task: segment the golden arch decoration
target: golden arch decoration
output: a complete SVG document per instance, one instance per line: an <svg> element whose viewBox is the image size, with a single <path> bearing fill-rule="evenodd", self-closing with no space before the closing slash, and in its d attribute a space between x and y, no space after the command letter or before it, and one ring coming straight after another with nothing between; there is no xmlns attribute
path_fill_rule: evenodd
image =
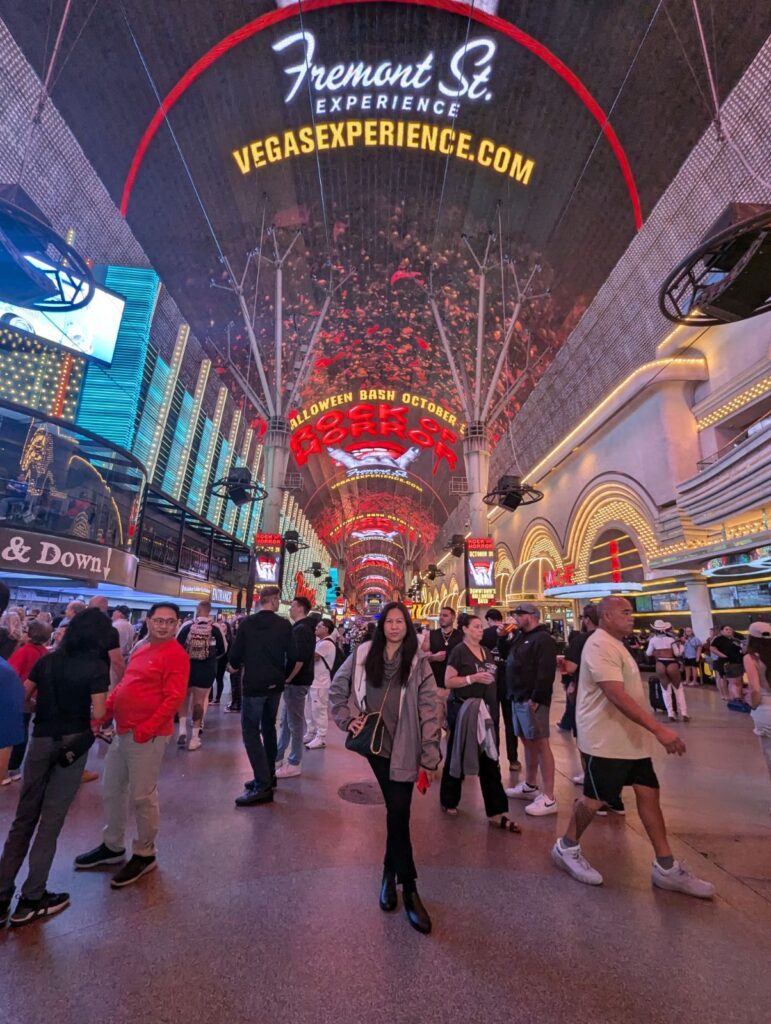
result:
<svg viewBox="0 0 771 1024"><path fill-rule="evenodd" d="M575 567L575 579L579 584L587 581L591 551L596 539L601 532L609 528L616 527L628 533L637 545L646 575L648 562L656 553L658 546L652 523L653 515L642 496L626 484L619 481L608 481L599 485L582 500L573 514L568 532L567 549L569 560Z"/></svg>
<svg viewBox="0 0 771 1024"><path fill-rule="evenodd" d="M556 536L550 526L541 520L540 522L532 523L522 540L518 564L524 563L538 557L550 560L553 568L562 567L563 559Z"/></svg>

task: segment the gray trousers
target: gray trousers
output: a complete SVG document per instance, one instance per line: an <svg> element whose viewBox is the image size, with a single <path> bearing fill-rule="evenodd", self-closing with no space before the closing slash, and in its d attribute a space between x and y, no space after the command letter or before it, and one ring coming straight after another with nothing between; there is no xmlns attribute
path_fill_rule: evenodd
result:
<svg viewBox="0 0 771 1024"><path fill-rule="evenodd" d="M13 895L16 877L29 850L28 875L21 891L22 897L32 900L40 899L45 891L59 836L69 809L78 791L87 758L87 752L66 768L55 763L55 755L63 744L75 737L65 736L61 741L43 737L30 739L23 768L22 787L16 813L0 859L0 898L9 898Z"/></svg>
<svg viewBox="0 0 771 1024"><path fill-rule="evenodd" d="M103 793L106 823L103 833L103 840L106 846L116 852L125 850L125 834L130 805L134 813L138 836L133 843L133 854L144 857L155 856L155 844L160 822L160 809L157 785L163 758L170 736L158 736L145 743L137 743L130 732L115 737L105 760L104 785Z"/></svg>
<svg viewBox="0 0 771 1024"><path fill-rule="evenodd" d="M289 748L288 762L294 766L299 766L302 760L303 748L303 738L305 730L305 704L310 687L306 685L297 685L289 684L284 688L282 707L280 712L277 761L282 761Z"/></svg>

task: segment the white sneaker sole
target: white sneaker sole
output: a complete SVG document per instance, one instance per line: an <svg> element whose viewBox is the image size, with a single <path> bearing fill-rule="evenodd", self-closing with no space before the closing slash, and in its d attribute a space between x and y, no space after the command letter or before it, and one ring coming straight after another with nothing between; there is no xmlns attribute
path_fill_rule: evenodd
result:
<svg viewBox="0 0 771 1024"><path fill-rule="evenodd" d="M603 884L603 880L601 876L596 879L589 879L580 876L572 871L568 862L552 847L551 853L552 859L556 866L569 875L575 880L586 885L598 886Z"/></svg>
<svg viewBox="0 0 771 1024"><path fill-rule="evenodd" d="M550 816L558 813L558 807L556 801L552 807L546 807L543 805L539 805L535 808L533 804L529 804L525 809L525 813L531 816Z"/></svg>
<svg viewBox="0 0 771 1024"><path fill-rule="evenodd" d="M515 792L512 790L504 790L508 799L517 799L531 801L541 795L541 791L535 790L529 793L523 792Z"/></svg>
<svg viewBox="0 0 771 1024"><path fill-rule="evenodd" d="M712 899L715 895L714 888L712 891L703 893L692 891L686 888L673 884L669 883L665 880L658 879L654 874L652 878L653 886L664 891L676 892L696 898L703 899Z"/></svg>

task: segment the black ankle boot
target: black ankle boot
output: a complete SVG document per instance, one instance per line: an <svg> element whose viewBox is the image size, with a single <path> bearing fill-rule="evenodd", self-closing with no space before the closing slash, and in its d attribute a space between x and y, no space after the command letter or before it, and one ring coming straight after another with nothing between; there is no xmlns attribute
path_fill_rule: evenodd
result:
<svg viewBox="0 0 771 1024"><path fill-rule="evenodd" d="M405 886L403 889L403 902L406 915L412 927L422 934L430 934L432 925L428 913L419 896L415 887L409 887Z"/></svg>
<svg viewBox="0 0 771 1024"><path fill-rule="evenodd" d="M397 895L395 874L388 872L384 872L379 897L379 904L382 911L389 912L395 910L397 906Z"/></svg>

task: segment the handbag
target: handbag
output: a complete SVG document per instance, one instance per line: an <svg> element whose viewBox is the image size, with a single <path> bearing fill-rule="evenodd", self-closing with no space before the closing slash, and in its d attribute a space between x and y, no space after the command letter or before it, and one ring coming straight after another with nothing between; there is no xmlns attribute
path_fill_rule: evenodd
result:
<svg viewBox="0 0 771 1024"><path fill-rule="evenodd" d="M53 756L53 763L64 768L70 767L80 758L89 751L95 740L94 734L90 731L74 735L67 744L63 743ZM56 682L52 677L51 682L51 689L52 705L55 718L60 718L60 713ZM52 739L62 741L62 735L60 730L53 731Z"/></svg>
<svg viewBox="0 0 771 1024"><path fill-rule="evenodd" d="M385 728L382 711L385 706L391 686L390 680L379 711L365 714L363 727L355 736L349 731L345 741L345 748L366 757L379 756L382 751Z"/></svg>

